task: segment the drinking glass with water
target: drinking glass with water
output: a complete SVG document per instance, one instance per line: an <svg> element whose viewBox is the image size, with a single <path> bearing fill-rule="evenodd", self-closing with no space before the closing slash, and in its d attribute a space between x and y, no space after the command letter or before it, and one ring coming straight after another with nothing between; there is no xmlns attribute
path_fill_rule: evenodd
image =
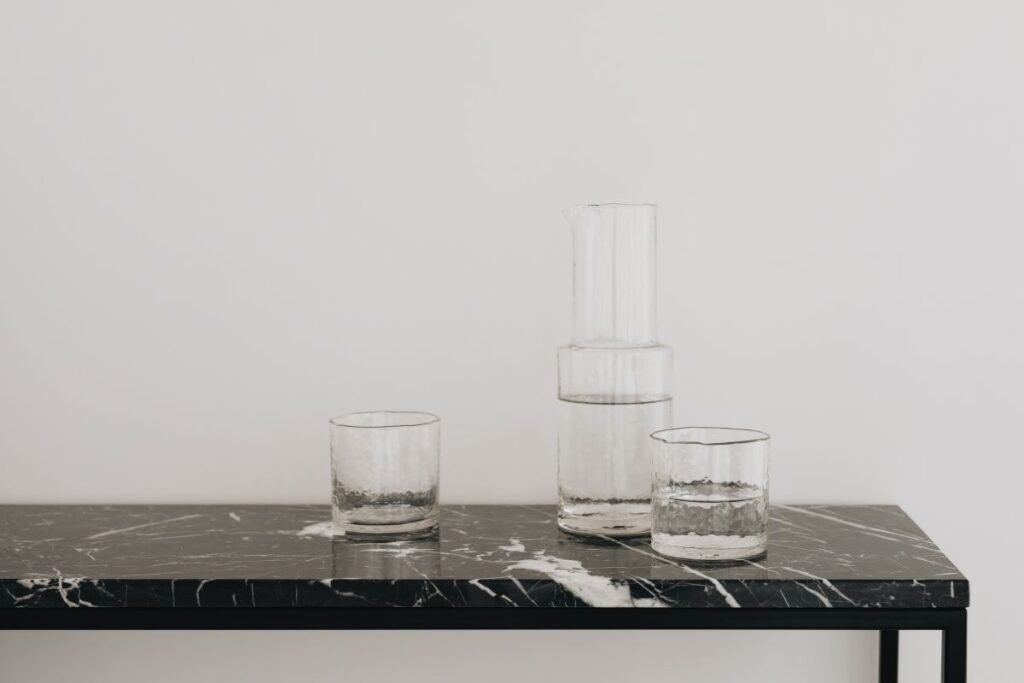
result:
<svg viewBox="0 0 1024 683"><path fill-rule="evenodd" d="M650 435L655 442L653 470L652 511L652 548L665 556L692 560L737 560L759 556L766 551L767 544L769 435L756 430L706 427L685 427L657 431Z"/></svg>

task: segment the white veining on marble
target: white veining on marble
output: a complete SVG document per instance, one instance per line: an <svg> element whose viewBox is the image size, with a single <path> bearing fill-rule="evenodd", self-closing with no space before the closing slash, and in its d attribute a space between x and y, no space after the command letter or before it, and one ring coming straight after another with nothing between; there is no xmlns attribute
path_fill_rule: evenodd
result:
<svg viewBox="0 0 1024 683"><path fill-rule="evenodd" d="M515 607L519 606L510 598L502 594L499 594L483 584L480 579L474 579L467 582L476 587L491 597L496 597L501 599L511 606Z"/></svg>
<svg viewBox="0 0 1024 683"><path fill-rule="evenodd" d="M942 567L946 569L950 569L950 564L933 560L928 558L923 557L919 555L913 555L912 557L916 560Z"/></svg>
<svg viewBox="0 0 1024 683"><path fill-rule="evenodd" d="M472 579L468 583L476 587L492 597L498 597L497 593L488 587L481 583L480 579Z"/></svg>
<svg viewBox="0 0 1024 683"><path fill-rule="evenodd" d="M742 607L739 603L720 581L710 576L684 564L673 561L665 557L653 552L648 552L634 546L629 545L616 538L608 536L601 536L601 538L618 544L632 551L657 559L666 563L677 567L708 581L725 600L730 607L737 608Z"/></svg>
<svg viewBox="0 0 1024 683"><path fill-rule="evenodd" d="M30 589L35 593L54 591L58 594L67 607L74 608L85 607L95 607L95 605L81 597L81 583L90 581L88 579L80 578L64 577L58 569L52 568L57 578L34 578L17 580L18 584ZM15 598L15 602L20 602L25 599L31 597L33 592L20 598ZM70 595L70 591L76 592L77 600Z"/></svg>
<svg viewBox="0 0 1024 683"><path fill-rule="evenodd" d="M590 574L579 561L562 559L539 552L534 553L533 558L520 560L511 564L505 571L516 569L524 569L548 575L553 580L585 603L594 607L666 607L665 602L652 598L635 598L631 595L629 585L625 583L618 583L609 578Z"/></svg>
<svg viewBox="0 0 1024 683"><path fill-rule="evenodd" d="M58 585L67 584L68 588L77 592L77 606L95 607L97 606L81 597L81 586L82 582L90 582L90 580L82 578L75 578L61 577L59 572L55 569L54 571L58 573ZM62 597L68 599L67 593L62 591Z"/></svg>
<svg viewBox="0 0 1024 683"><path fill-rule="evenodd" d="M77 547L73 549L77 552L85 554L91 560L95 562L96 559L93 553L98 552L102 549L98 548L77 548Z"/></svg>
<svg viewBox="0 0 1024 683"><path fill-rule="evenodd" d="M806 508L783 505L775 505L775 507L786 510L824 519L863 530L897 537L901 539L911 540L919 542L925 540L917 536L869 526L843 519L843 518L811 510ZM885 540L896 540L889 538Z"/></svg>
<svg viewBox="0 0 1024 683"><path fill-rule="evenodd" d="M202 517L198 514L190 514L169 519L122 528L109 530L91 535L86 537L86 540L92 540L112 535L130 531L162 525L178 521L182 521Z"/></svg>
<svg viewBox="0 0 1024 683"><path fill-rule="evenodd" d="M796 583L799 587L815 596L822 602L825 607L831 608L832 604L824 594L806 585L801 583Z"/></svg>
<svg viewBox="0 0 1024 683"><path fill-rule="evenodd" d="M851 604L857 604L836 587L832 582L827 579L796 568L786 566L780 568L787 570L803 575L821 582L825 586Z"/></svg>
<svg viewBox="0 0 1024 683"><path fill-rule="evenodd" d="M536 601L532 598L527 590L521 582L517 579L513 577L508 577L511 581L523 594L532 604L537 605Z"/></svg>
<svg viewBox="0 0 1024 683"><path fill-rule="evenodd" d="M307 525L295 534L301 537L318 537L333 538L344 535L344 532L336 527L332 521L325 521ZM294 532L285 532L289 534Z"/></svg>
<svg viewBox="0 0 1024 683"><path fill-rule="evenodd" d="M201 590L205 584L209 582L212 579L205 579L200 581L196 588L195 595L196 600L196 604L201 606L201 599L200 594Z"/></svg>

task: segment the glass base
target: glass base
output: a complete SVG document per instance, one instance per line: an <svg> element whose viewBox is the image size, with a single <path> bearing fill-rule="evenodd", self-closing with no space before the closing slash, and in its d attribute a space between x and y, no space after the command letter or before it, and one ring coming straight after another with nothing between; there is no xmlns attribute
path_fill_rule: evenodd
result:
<svg viewBox="0 0 1024 683"><path fill-rule="evenodd" d="M648 535L651 528L650 504L632 502L624 503L613 503L589 502L585 503L561 505L558 515L558 527L563 532L579 536L602 536L618 538L628 538Z"/></svg>
<svg viewBox="0 0 1024 683"><path fill-rule="evenodd" d="M345 522L336 525L345 536L364 537L386 537L391 538L396 536L423 535L432 531L438 526L438 517L435 516L423 519L399 524L372 524Z"/></svg>
<svg viewBox="0 0 1024 683"><path fill-rule="evenodd" d="M679 535L656 533L652 535L652 549L665 556L686 560L705 561L750 559L766 554L767 540L765 536L733 536L686 534Z"/></svg>

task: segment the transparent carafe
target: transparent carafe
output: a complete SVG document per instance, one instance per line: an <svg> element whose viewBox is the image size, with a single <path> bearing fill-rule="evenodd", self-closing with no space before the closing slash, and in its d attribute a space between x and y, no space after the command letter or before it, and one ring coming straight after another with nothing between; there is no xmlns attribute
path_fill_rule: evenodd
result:
<svg viewBox="0 0 1024 683"><path fill-rule="evenodd" d="M656 340L656 205L603 204L574 206L565 211L573 233L573 336L570 344L558 349L560 419L558 448L559 528L577 535L627 537L650 532L652 449L650 433L672 425L672 350Z"/></svg>

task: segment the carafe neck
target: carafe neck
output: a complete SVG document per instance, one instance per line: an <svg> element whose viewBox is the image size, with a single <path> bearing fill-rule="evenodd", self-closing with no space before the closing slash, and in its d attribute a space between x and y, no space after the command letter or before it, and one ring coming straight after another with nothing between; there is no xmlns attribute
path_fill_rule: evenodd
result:
<svg viewBox="0 0 1024 683"><path fill-rule="evenodd" d="M564 212L572 227L574 260L573 275L574 310L572 344L578 346L644 346L656 344L656 205L602 204L572 206Z"/></svg>

